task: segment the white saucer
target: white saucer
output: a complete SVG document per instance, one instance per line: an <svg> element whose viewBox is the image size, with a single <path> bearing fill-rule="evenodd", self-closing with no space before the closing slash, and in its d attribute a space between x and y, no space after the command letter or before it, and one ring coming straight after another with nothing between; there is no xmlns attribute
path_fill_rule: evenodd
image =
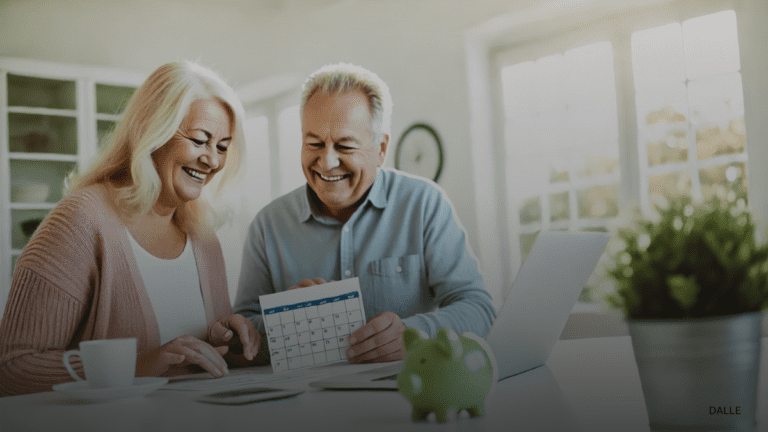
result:
<svg viewBox="0 0 768 432"><path fill-rule="evenodd" d="M168 382L168 378L160 377L138 377L134 379L134 385L130 387L95 389L90 388L87 381L79 381L60 384L53 386L53 390L76 399L96 402L135 397L141 397L159 388Z"/></svg>

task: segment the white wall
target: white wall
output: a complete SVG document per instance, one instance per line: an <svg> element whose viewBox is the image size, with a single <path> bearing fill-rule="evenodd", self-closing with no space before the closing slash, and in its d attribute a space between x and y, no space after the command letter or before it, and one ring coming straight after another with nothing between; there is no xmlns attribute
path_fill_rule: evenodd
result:
<svg viewBox="0 0 768 432"><path fill-rule="evenodd" d="M391 140L393 144L411 123L422 120L434 126L445 143L446 161L440 183L452 199L476 252L478 242L468 120L468 94L464 50L464 31L497 15L535 4L536 0L252 0L142 0L130 1L104 0L0 0L0 56L21 57L133 70L147 74L162 63L183 58L196 59L217 69L236 87L281 75L297 73L304 76L325 63L344 61L360 64L378 73L390 86L395 104ZM228 258L239 254L239 247L227 241L225 254ZM394 144L389 152L388 165L393 164Z"/></svg>

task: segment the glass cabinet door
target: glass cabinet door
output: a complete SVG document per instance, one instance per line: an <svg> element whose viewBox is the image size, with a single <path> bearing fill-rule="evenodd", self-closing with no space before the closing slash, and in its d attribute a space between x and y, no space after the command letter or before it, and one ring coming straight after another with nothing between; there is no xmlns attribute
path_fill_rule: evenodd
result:
<svg viewBox="0 0 768 432"><path fill-rule="evenodd" d="M100 84L96 84L96 116L97 140L99 148L103 145L103 141L106 136L113 128L128 101L136 89L131 87Z"/></svg>
<svg viewBox="0 0 768 432"><path fill-rule="evenodd" d="M7 77L7 128L10 212L2 215L3 219L10 221L11 266L15 266L16 260L39 223L63 196L64 179L77 165L79 148L78 143L78 127L77 80L63 80L26 76L8 73Z"/></svg>

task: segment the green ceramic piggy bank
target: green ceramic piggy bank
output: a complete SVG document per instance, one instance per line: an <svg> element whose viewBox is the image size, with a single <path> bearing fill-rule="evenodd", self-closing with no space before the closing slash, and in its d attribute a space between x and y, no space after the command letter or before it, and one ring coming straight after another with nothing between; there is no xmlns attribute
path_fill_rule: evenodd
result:
<svg viewBox="0 0 768 432"><path fill-rule="evenodd" d="M462 410L466 410L471 417L483 416L485 399L494 387L497 380L498 372L495 359L487 343L473 333L456 334L453 330L441 328L434 339L425 339L420 332L414 329L406 329L403 335L405 354L403 370L397 375L398 391L413 404L412 417L414 421L425 420L430 413L435 412L438 422L444 422Z"/></svg>

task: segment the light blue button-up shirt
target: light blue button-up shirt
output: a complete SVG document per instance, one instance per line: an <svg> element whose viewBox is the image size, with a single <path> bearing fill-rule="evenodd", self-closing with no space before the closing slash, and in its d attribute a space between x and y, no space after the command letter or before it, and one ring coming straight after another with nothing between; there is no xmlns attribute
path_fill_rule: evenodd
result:
<svg viewBox="0 0 768 432"><path fill-rule="evenodd" d="M262 352L266 352L266 345L259 296L287 290L303 279L322 278L327 281L359 277L366 319L370 319L385 311L395 312L407 327L423 330L432 338L440 327L448 327L458 332L472 331L483 338L488 332L495 316L491 295L484 288L477 262L470 249L466 236L445 193L433 182L394 170L380 169L363 203L346 223L319 215L307 194L314 194L307 184L273 201L259 212L251 224L244 246L241 272L234 310L252 320L262 336Z"/></svg>

